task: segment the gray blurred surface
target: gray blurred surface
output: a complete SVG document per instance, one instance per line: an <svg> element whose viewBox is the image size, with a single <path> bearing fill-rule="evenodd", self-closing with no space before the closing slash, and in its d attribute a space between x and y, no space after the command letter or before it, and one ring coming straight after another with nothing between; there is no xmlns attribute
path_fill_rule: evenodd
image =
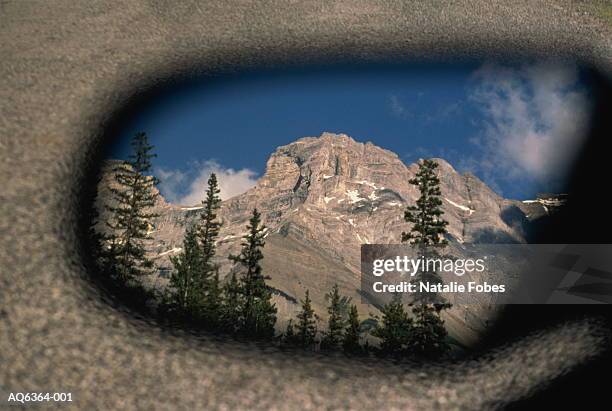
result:
<svg viewBox="0 0 612 411"><path fill-rule="evenodd" d="M509 51L516 55L578 56L607 69L611 58L610 26L601 17L600 3L503 1L427 2L360 1L264 2L190 2L132 1L112 3L97 1L0 1L0 381L1 407L10 392L72 392L74 409L310 409L333 408L374 409L489 408L522 398L596 355L603 348L605 332L597 321L563 323L466 363L422 369L373 361L355 362L339 357L305 356L215 339L165 332L105 302L89 279L79 256L76 219L81 180L91 146L99 138L108 116L138 89L150 86L164 77L196 71L209 72L240 65L375 60L380 57L433 59L453 53L454 58L499 56Z"/></svg>

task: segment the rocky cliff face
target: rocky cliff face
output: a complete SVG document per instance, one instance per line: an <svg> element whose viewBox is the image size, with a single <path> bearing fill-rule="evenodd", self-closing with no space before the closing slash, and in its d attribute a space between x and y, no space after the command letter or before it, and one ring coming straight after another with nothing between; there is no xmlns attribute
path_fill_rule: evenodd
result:
<svg viewBox="0 0 612 411"><path fill-rule="evenodd" d="M242 194L223 202L219 215L223 224L218 241L218 252L222 276L233 269L226 255L238 252L250 214L255 207L260 211L267 230L264 269L271 277L270 284L278 291L275 297L281 323L298 309L297 301L303 297L306 289L310 290L315 309L321 317L326 318L324 294L337 282L343 293L360 303L360 244L398 243L402 232L410 229L403 219L404 208L418 199L418 190L408 183L418 169L418 164L405 165L396 154L369 143L360 143L343 134L325 133L318 137L306 137L276 149L267 162L266 171L255 187ZM542 201L522 202L503 199L472 174L460 174L444 160L436 158L441 183L444 217L448 222L448 239L453 243L525 242L525 228L531 219L548 212ZM149 252L160 268L160 276L154 280L162 287L171 266L168 258L180 251L185 228L199 218L199 205L183 206L168 204L161 197L155 209L159 215L152 228ZM482 305L456 306L448 314L446 319L450 334L466 345L476 340L495 311L494 306ZM100 186L99 208L107 197L107 188L111 181L110 174L106 172ZM359 304L361 314L376 313L378 309L368 304Z"/></svg>

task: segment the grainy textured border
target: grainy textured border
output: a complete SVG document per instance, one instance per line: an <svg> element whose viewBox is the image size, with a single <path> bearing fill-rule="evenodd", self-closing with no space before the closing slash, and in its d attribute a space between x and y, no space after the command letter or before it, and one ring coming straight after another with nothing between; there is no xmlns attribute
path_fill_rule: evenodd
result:
<svg viewBox="0 0 612 411"><path fill-rule="evenodd" d="M520 399L601 352L606 337L600 323L589 320L562 323L474 361L423 369L376 362L350 362L343 358L304 356L221 340L166 332L107 303L89 280L79 254L77 218L84 171L96 142L104 135L104 126L114 111L136 93L172 76L232 69L237 66L319 63L334 61L375 61L382 58L456 61L460 59L518 56L565 57L584 59L607 71L612 60L610 28L591 14L590 6L563 1L495 1L405 2L383 1L236 2L88 1L0 1L0 394L19 391L72 391L76 409L144 408L316 409L327 408L384 409L477 408L492 407ZM546 354L547 363L523 361Z"/></svg>

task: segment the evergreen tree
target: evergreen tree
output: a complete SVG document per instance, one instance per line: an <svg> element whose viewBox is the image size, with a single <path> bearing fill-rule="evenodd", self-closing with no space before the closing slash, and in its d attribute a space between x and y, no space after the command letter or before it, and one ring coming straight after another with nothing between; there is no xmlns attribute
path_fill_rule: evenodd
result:
<svg viewBox="0 0 612 411"><path fill-rule="evenodd" d="M155 177L147 175L151 168L151 159L156 156L152 153L153 146L149 144L145 132L138 132L134 137L131 143L133 152L127 160L113 169L116 186L110 188L114 205L106 207L112 214L112 219L106 223L112 231L106 239L108 246L105 250L105 257L112 273L125 282L138 278L152 272L153 262L146 257L145 252L144 240L148 238L148 231L152 228L151 219L158 215L146 211L154 205L158 195L157 191L152 188L159 182Z"/></svg>
<svg viewBox="0 0 612 411"><path fill-rule="evenodd" d="M240 284L235 273L232 273L229 280L222 288L222 296L220 310L220 322L221 328L231 332L236 332L240 330L241 318L242 294Z"/></svg>
<svg viewBox="0 0 612 411"><path fill-rule="evenodd" d="M402 233L402 242L409 242L414 245L430 246L443 245L447 243L443 236L446 232L447 222L440 217L444 214L441 208L442 203L441 198L440 181L435 172L438 166L436 162L427 158L419 164L419 169L415 177L408 182L418 187L420 194L419 198L414 206L408 206L404 216L404 220L413 224L411 231Z"/></svg>
<svg viewBox="0 0 612 411"><path fill-rule="evenodd" d="M442 219L440 180L436 175L438 165L435 161L427 159L421 162L415 178L410 180L410 183L418 187L420 194L415 206L409 206L405 212L405 221L413 224L409 233L402 233L402 241L410 243L413 247L418 248L421 254L426 258L433 258L439 256L437 249L445 246L448 242L444 237L448 222ZM447 333L444 327L444 323L440 316L441 311L452 307L443 298L435 293L417 293L415 297L415 303L412 310L415 320L411 337L408 344L410 351L418 355L439 355L447 351L448 347L446 340ZM413 282L443 283L441 278L435 271L425 270L414 276Z"/></svg>
<svg viewBox="0 0 612 411"><path fill-rule="evenodd" d="M241 253L237 255L231 255L230 259L241 266L245 271L242 276L240 289L242 294L241 309L241 333L256 338L269 338L274 336L274 325L276 321L276 307L271 300L272 296L265 282L269 277L263 276L260 262L263 258L262 249L264 245L265 227L261 223L260 213L255 209L247 227L248 233L243 239Z"/></svg>
<svg viewBox="0 0 612 411"><path fill-rule="evenodd" d="M306 290L305 297L301 302L302 307L297 316L298 322L296 328L296 340L298 344L304 348L309 348L314 346L317 329L314 311L311 305L311 300L309 296L309 290Z"/></svg>
<svg viewBox="0 0 612 411"><path fill-rule="evenodd" d="M295 330L292 319L290 319L287 324L286 330L284 334L283 333L282 343L286 345L295 345L296 343L296 339Z"/></svg>
<svg viewBox="0 0 612 411"><path fill-rule="evenodd" d="M200 248L201 263L197 275L195 279L198 292L202 301L201 314L205 321L214 323L219 316L219 295L218 264L213 263L216 252L216 242L219 232L221 224L217 219L217 212L220 206L221 202L219 195L220 192L216 176L213 172L208 179L208 186L205 197L197 231L197 237L199 242Z"/></svg>
<svg viewBox="0 0 612 411"><path fill-rule="evenodd" d="M419 357L437 358L447 352L450 348L446 340L447 332L444 326L444 322L440 318L440 310L449 308L451 304L418 304L413 307L414 325L408 343L408 347L411 353Z"/></svg>
<svg viewBox="0 0 612 411"><path fill-rule="evenodd" d="M182 315L193 315L201 303L201 299L198 290L198 276L201 271L202 261L196 233L197 228L192 226L187 229L183 242L183 250L176 256L169 257L174 267L170 279L170 301L171 307L178 311Z"/></svg>
<svg viewBox="0 0 612 411"><path fill-rule="evenodd" d="M339 293L338 285L336 283L326 297L329 301L328 311L329 317L327 330L321 343L322 348L329 349L337 348L342 340L343 333L345 325L344 313L346 309L347 300L342 298Z"/></svg>
<svg viewBox="0 0 612 411"><path fill-rule="evenodd" d="M420 194L415 205L407 207L404 217L405 221L412 223L412 229L407 233L402 233L402 242L407 242L419 251L420 255L428 259L439 257L438 250L446 245L447 241L444 237L448 223L442 219L443 212L441 208L442 203L441 198L440 181L435 172L438 166L435 161L427 159L421 162L415 178L411 179L409 183L418 187ZM412 277L412 282L418 284L419 282L442 283L440 276L434 270L422 270ZM414 293L414 303L434 303L443 302L441 298L435 293Z"/></svg>
<svg viewBox="0 0 612 411"><path fill-rule="evenodd" d="M223 311L223 288L221 287L218 269L216 269L214 274L208 283L206 294L203 303L201 315L205 322L211 326L219 326L222 319Z"/></svg>
<svg viewBox="0 0 612 411"><path fill-rule="evenodd" d="M345 330L342 342L342 346L344 351L348 353L353 354L359 353L363 350L360 345L360 326L359 317L357 309L357 305L352 304L349 310L346 330Z"/></svg>
<svg viewBox="0 0 612 411"><path fill-rule="evenodd" d="M372 334L381 339L380 350L384 355L399 356L404 354L413 328L412 321L404 309L400 294L395 294L390 302L385 305L382 310L382 320Z"/></svg>

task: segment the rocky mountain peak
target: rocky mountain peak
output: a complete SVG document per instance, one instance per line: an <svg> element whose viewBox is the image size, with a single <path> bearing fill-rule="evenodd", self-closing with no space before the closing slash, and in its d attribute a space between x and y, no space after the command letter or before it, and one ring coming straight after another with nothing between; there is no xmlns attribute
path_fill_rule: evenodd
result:
<svg viewBox="0 0 612 411"><path fill-rule="evenodd" d="M345 134L326 133L318 137L306 137L284 146L277 148L268 161L265 174L257 185L259 189L273 189L277 191L291 190L294 194L290 194L292 205L306 203L321 205L346 201L350 204L355 204L360 194L371 195L374 190L382 190L386 183L404 177L407 169L396 154L369 143L360 143Z"/></svg>

